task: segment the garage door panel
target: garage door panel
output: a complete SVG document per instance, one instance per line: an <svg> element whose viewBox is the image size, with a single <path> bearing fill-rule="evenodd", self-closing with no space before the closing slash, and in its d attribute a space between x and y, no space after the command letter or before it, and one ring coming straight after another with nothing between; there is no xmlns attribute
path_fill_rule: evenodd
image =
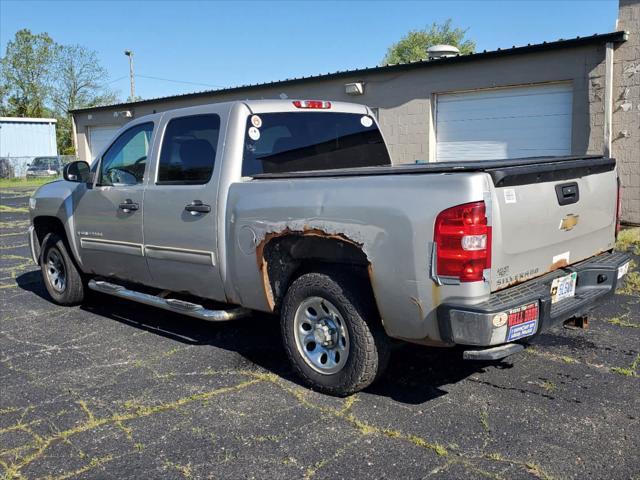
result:
<svg viewBox="0 0 640 480"><path fill-rule="evenodd" d="M540 112L552 111L564 113L567 100L566 94L561 95L557 94L551 94L547 96L537 96L533 97L521 96L515 96L506 98L469 100L462 102L439 102L439 113L454 118L462 114L468 113L509 112L513 113L526 112L533 110Z"/></svg>
<svg viewBox="0 0 640 480"><path fill-rule="evenodd" d="M551 116L567 114L567 95L552 94L548 96L524 97L511 96L507 98L472 100L464 102L438 102L438 121L451 121L472 119L516 117L539 115Z"/></svg>
<svg viewBox="0 0 640 480"><path fill-rule="evenodd" d="M521 104L530 105L538 104L542 102L548 104L564 104L566 97L566 91L558 91L554 90L552 91L532 95L525 93L498 97L486 95L484 92L475 92L476 98L467 95L462 99L450 99L449 96L459 95L457 94L446 94L445 98L441 98L440 101L443 108L448 106L452 109L462 108L475 109L495 105L503 106L508 105L514 105L514 100ZM516 87L519 89L525 89L528 87Z"/></svg>
<svg viewBox="0 0 640 480"><path fill-rule="evenodd" d="M109 126L89 127L89 146L92 160L96 156L106 147L110 144L120 127L116 125L111 125Z"/></svg>
<svg viewBox="0 0 640 480"><path fill-rule="evenodd" d="M494 138L519 140L517 139L525 139L530 140L533 135L537 136L548 135L546 142L561 139L566 142L571 137L571 126L567 125L566 118L545 117L543 118L534 118L524 122L515 122L511 119L500 119L489 123L482 120L472 121L466 122L463 129L457 131L452 128L443 130L438 136L438 141L457 141L487 139ZM527 129L523 128L524 123Z"/></svg>
<svg viewBox="0 0 640 480"><path fill-rule="evenodd" d="M491 160L503 158L520 158L538 156L549 156L566 155L566 151L561 145L555 146L549 146L545 148L531 148L525 145L514 145L510 143L497 141L466 141L464 142L448 142L438 151L438 161L462 161Z"/></svg>
<svg viewBox="0 0 640 480"><path fill-rule="evenodd" d="M454 112L438 111L438 119L440 123L451 122L462 122L470 120L486 120L506 118L509 119L515 118L540 117L567 116L566 106L562 105L539 104L531 105L521 103L517 105L506 105L503 107L496 105L491 106L491 108L458 110Z"/></svg>
<svg viewBox="0 0 640 480"><path fill-rule="evenodd" d="M508 88L439 95L437 99L436 135L437 141L436 155L438 161L493 159L543 155L565 155L571 152L572 87L569 83Z"/></svg>
<svg viewBox="0 0 640 480"><path fill-rule="evenodd" d="M527 85L489 89L479 91L457 92L450 94L444 94L447 96L442 98L442 101L447 103L466 102L471 100L477 101L485 99L492 100L514 98L527 98L554 95L564 95L568 89L571 89L571 84L567 82L565 83L560 83L540 85Z"/></svg>

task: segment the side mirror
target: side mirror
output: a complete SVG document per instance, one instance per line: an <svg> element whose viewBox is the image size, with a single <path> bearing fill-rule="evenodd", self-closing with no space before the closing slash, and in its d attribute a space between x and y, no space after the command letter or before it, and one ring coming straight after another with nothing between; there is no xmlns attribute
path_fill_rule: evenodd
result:
<svg viewBox="0 0 640 480"><path fill-rule="evenodd" d="M64 180L72 182L83 183L91 183L91 173L90 168L88 163L84 161L75 161L64 166L63 172L63 176Z"/></svg>

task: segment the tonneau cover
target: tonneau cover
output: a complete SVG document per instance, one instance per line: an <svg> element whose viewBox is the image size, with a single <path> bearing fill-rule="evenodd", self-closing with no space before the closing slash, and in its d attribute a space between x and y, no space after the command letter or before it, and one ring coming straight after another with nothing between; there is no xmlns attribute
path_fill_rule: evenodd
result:
<svg viewBox="0 0 640 480"><path fill-rule="evenodd" d="M251 178L257 179L313 178L322 177L339 177L436 173L479 172L485 172L491 176L496 187L502 187L563 180L581 177L613 170L615 166L615 159L596 155L587 155L583 156L567 156L535 157L512 159L475 161L467 162L438 162L355 168L345 169L332 169L298 172L273 173L257 174Z"/></svg>

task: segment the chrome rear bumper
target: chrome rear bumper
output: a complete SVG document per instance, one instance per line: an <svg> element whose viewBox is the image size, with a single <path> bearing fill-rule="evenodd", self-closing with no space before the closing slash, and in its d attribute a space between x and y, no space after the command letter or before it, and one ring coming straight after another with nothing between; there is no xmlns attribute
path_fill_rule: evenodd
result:
<svg viewBox="0 0 640 480"><path fill-rule="evenodd" d="M577 264L568 266L510 288L492 294L488 300L476 305L441 304L438 308L438 322L442 339L450 343L479 346L492 346L504 344L510 341L509 329L515 327L507 324L500 325L496 318L525 305L537 304L538 314L537 325L518 339L534 336L573 317L584 316L604 298L613 294L622 278L618 280L618 268L630 261L630 255L620 252L613 252L599 255ZM551 298L551 285L554 279L573 273L577 273L575 295L553 304Z"/></svg>

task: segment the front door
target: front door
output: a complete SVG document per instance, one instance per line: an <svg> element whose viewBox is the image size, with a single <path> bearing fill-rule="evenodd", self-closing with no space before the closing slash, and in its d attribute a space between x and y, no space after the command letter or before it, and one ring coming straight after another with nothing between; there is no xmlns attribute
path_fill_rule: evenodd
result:
<svg viewBox="0 0 640 480"><path fill-rule="evenodd" d="M76 201L73 215L83 269L94 274L148 284L149 274L144 256L142 231L144 179L151 138L154 126L153 122L146 122L132 127L122 133L112 144L100 159L95 175L93 188L86 189Z"/></svg>
<svg viewBox="0 0 640 480"><path fill-rule="evenodd" d="M227 107L209 106L196 110L203 113L186 116L182 113L165 113L159 131L165 130L153 179L149 180L145 194L144 224L145 254L154 286L172 291L185 292L202 297L223 301L225 297L218 266L217 249L217 214L216 159L222 151L221 118L226 118L218 109Z"/></svg>

